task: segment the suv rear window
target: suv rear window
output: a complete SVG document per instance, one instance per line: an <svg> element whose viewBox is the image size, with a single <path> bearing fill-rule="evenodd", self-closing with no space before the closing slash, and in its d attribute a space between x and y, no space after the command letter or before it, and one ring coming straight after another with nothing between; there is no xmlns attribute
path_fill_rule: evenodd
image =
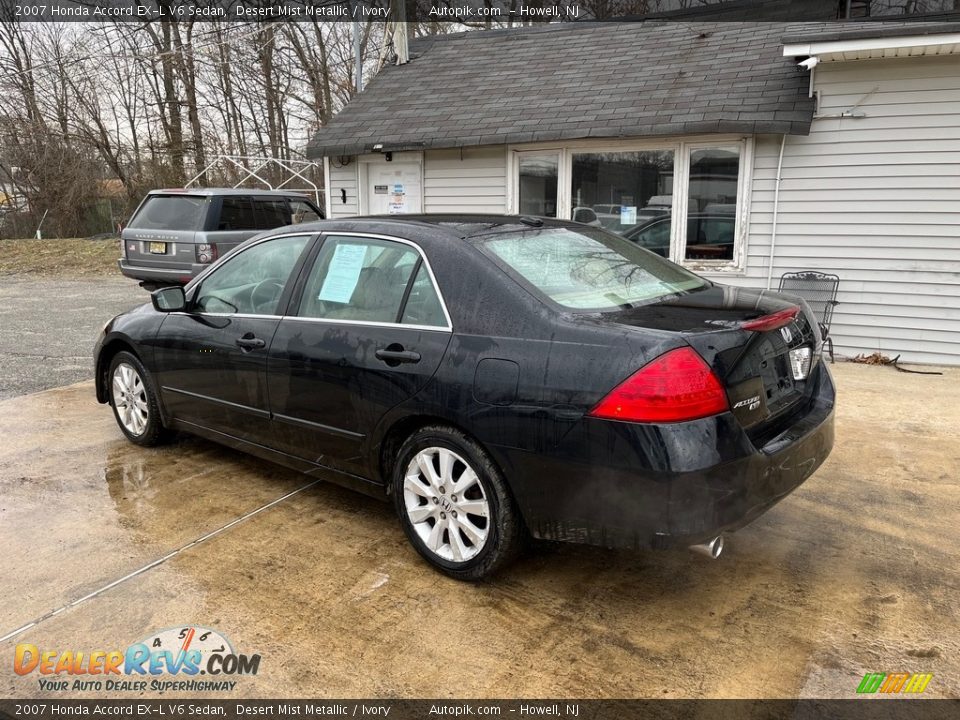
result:
<svg viewBox="0 0 960 720"><path fill-rule="evenodd" d="M178 195L150 195L129 223L128 227L135 229L194 230L199 228L205 215L206 207L206 198L202 196Z"/></svg>
<svg viewBox="0 0 960 720"><path fill-rule="evenodd" d="M497 235L480 243L481 249L510 270L520 281L559 305L575 310L609 311L655 302L665 297L706 287L709 283L668 260L641 249L631 242L617 235L596 229L544 228L543 230Z"/></svg>

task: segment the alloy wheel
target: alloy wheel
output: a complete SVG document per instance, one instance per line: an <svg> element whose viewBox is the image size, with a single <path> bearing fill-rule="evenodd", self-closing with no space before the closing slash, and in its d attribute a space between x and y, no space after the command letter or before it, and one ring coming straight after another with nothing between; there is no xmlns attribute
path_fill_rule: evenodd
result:
<svg viewBox="0 0 960 720"><path fill-rule="evenodd" d="M474 469L458 454L444 447L428 447L418 452L408 464L403 481L403 499L406 512L412 527L429 551L444 560L451 562L465 562L475 557L484 548L489 534L491 509L484 487Z"/></svg>
<svg viewBox="0 0 960 720"><path fill-rule="evenodd" d="M117 365L114 371L112 379L112 398L120 421L125 429L133 435L141 435L145 432L149 417L149 407L145 387L142 379L136 369L131 365L125 362Z"/></svg>

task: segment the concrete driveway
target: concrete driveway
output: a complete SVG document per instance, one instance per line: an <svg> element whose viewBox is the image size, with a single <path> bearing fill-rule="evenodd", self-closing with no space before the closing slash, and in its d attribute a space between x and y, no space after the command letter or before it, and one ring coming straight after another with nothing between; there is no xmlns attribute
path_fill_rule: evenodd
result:
<svg viewBox="0 0 960 720"><path fill-rule="evenodd" d="M960 607L958 603L960 468L960 370L938 376L906 375L889 368L836 365L839 398L837 447L830 459L805 485L754 524L732 536L722 559L714 562L684 551L635 553L556 545L540 546L490 583L458 584L428 569L409 547L389 506L193 438L153 451L124 442L108 408L95 404L91 381L0 402L0 570L0 638L25 627L0 643L0 695L4 697L57 696L40 689L37 673L21 677L8 671L16 643L32 643L45 650L119 650L164 628L198 625L220 630L240 652L261 654L259 674L240 678L233 693L178 693L216 697L852 697L864 672L933 672L927 696L960 697Z"/></svg>

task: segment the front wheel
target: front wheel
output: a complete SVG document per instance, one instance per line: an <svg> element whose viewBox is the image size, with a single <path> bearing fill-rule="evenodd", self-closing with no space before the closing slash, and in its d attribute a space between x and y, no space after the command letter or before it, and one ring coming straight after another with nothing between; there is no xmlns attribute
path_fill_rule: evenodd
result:
<svg viewBox="0 0 960 720"><path fill-rule="evenodd" d="M163 426L160 414L157 396L147 371L137 357L129 352L124 351L119 353L112 359L109 370L110 402L119 428L130 441L142 446L152 446L160 444L168 439L170 434Z"/></svg>
<svg viewBox="0 0 960 720"><path fill-rule="evenodd" d="M461 432L441 426L425 427L407 439L401 448L393 473L393 497L405 532L417 551L432 565L452 577L462 580L477 580L491 575L515 555L521 543L523 531L519 515L502 475L480 446Z"/></svg>

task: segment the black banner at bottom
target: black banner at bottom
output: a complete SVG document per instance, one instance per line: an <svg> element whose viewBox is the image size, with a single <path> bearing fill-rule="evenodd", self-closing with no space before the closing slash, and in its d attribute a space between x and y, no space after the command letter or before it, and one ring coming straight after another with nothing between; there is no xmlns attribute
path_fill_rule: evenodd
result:
<svg viewBox="0 0 960 720"><path fill-rule="evenodd" d="M438 700L304 700L300 699L266 700L72 700L66 699L0 700L0 718L59 720L63 718L155 718L163 720L193 720L205 718L302 718L306 720L324 720L330 718L386 718L390 720L426 720L453 718L556 718L560 720L616 720L632 718L674 720L761 720L785 718L791 720L954 720L960 716L960 700L882 698L874 696L847 700Z"/></svg>

